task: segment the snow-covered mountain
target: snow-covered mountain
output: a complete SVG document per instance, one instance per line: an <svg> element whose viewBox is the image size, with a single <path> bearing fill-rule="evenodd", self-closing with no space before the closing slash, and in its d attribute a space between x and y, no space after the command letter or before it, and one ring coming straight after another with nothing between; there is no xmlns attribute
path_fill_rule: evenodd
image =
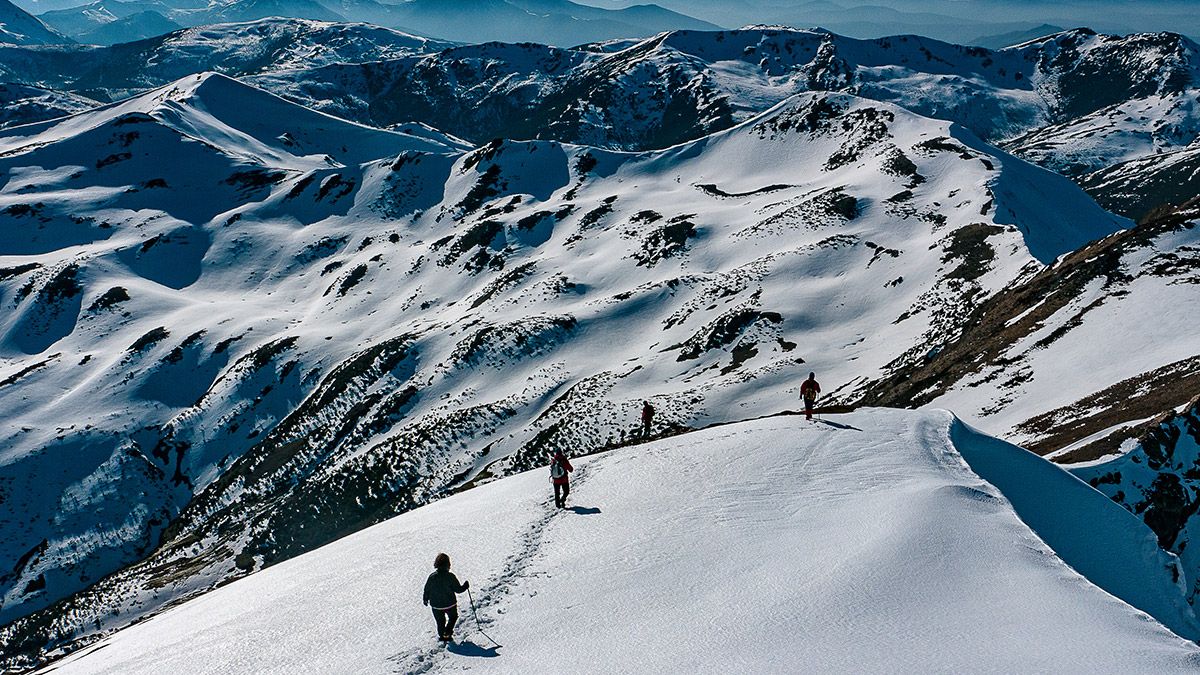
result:
<svg viewBox="0 0 1200 675"><path fill-rule="evenodd" d="M298 58L274 57L272 49L259 50L257 59L231 67L217 57L223 43L242 45L247 36L213 27L212 54L183 38L183 58L162 54L154 41L120 45L108 50L7 50L0 54L0 72L15 82L79 91L93 98L119 98L207 68L237 76L264 73L251 82L303 105L378 127L416 121L481 144L493 138L539 138L628 150L660 149L731 127L802 91L839 91L896 104L920 114L959 123L1016 154L1076 179L1107 207L1136 219L1158 204L1157 198L1200 194L1188 149L1200 134L1196 101L1200 98L1200 47L1176 34L1100 35L1081 28L1000 50L959 46L911 35L860 41L818 30L755 28L736 31L674 31L643 40L623 40L565 48L526 43L473 45L442 51L446 44L387 49L393 41L349 25L340 32L359 36L332 58L323 58L306 31L284 21L250 23L281 38L261 37L269 46L295 40ZM1153 178L1142 179L1146 163L1153 166ZM175 43L180 33L161 38L163 45ZM329 23L322 37L338 32Z"/></svg>
<svg viewBox="0 0 1200 675"><path fill-rule="evenodd" d="M179 24L152 10L147 10L125 16L103 24L77 36L78 41L89 44L108 45L136 41L166 34L181 28Z"/></svg>
<svg viewBox="0 0 1200 675"><path fill-rule="evenodd" d="M0 45L35 45L64 44L72 42L69 38L49 27L27 12L7 0L0 0Z"/></svg>
<svg viewBox="0 0 1200 675"><path fill-rule="evenodd" d="M206 75L76 117L0 132L0 208L15 225L0 232L0 301L10 308L0 329L0 403L8 411L3 428L6 504L35 518L4 523L4 618L23 616L8 632L45 646L122 623L180 596L286 559L472 481L536 466L550 447L584 452L627 439L642 399L655 401L665 431L791 408L798 377L814 367L833 393L885 375L887 366L918 345L949 341L976 304L1090 241L1128 224L1103 211L1069 181L991 148L959 126L845 94L803 94L725 131L658 152L627 153L550 141L497 141L467 152L455 138L416 126L403 134L356 126L292 105L219 75Z"/></svg>
<svg viewBox="0 0 1200 675"><path fill-rule="evenodd" d="M1083 175L1078 180L1079 184L1096 197L1101 204L1114 212L1147 215L1163 205L1184 205L1200 196L1200 136L1196 136L1186 148L1133 159Z"/></svg>
<svg viewBox="0 0 1200 675"><path fill-rule="evenodd" d="M0 76L13 81L59 89L88 92L106 99L117 99L163 85L194 73L211 71L237 76L329 64L390 59L445 49L449 44L376 26L273 18L249 22L212 25L180 30L155 38L101 48L88 46L50 50L42 49L0 48Z"/></svg>
<svg viewBox="0 0 1200 675"><path fill-rule="evenodd" d="M42 21L63 33L78 39L103 27L131 17L153 13L163 20L173 11L173 7L159 0L96 0L76 7L46 12L39 17ZM154 36L162 33L140 36L127 41ZM177 25L162 34L181 27ZM86 40L82 42L96 44Z"/></svg>
<svg viewBox="0 0 1200 675"><path fill-rule="evenodd" d="M497 40L513 42L534 42L567 46L610 39L649 36L664 31L681 29L712 30L718 26L649 4L619 9L607 9L574 3L569 0L408 0L392 3L362 0L216 0L206 3L166 3L162 0L98 0L89 4L46 12L41 19L83 43L102 26L121 21L130 26L147 30L156 22L166 21L187 26L250 21L275 17L337 22L365 22L431 36L445 40L476 43Z"/></svg>
<svg viewBox="0 0 1200 675"><path fill-rule="evenodd" d="M535 45L468 46L422 57L357 66L332 66L260 77L254 83L298 102L352 119L382 125L418 120L480 143L494 137L545 138L623 149L655 149L728 128L800 91L842 91L903 106L919 114L954 121L1028 159L1072 176L1189 145L1200 132L1195 103L1200 94L1200 49L1184 36L1169 34L1105 36L1081 28L1002 50L966 47L913 36L857 40L817 30L749 29L718 32L676 31L630 45L587 45L571 51ZM1175 172L1190 191L1200 192L1194 177ZM1107 184L1098 182L1094 194L1103 201ZM1104 202L1118 207L1124 202L1114 198ZM1120 212L1142 215L1134 208Z"/></svg>
<svg viewBox="0 0 1200 675"><path fill-rule="evenodd" d="M461 668L485 672L885 672L1076 672L1097 663L1118 672L1191 672L1200 654L1194 642L1198 624L1171 572L1179 567L1138 520L1060 468L998 440L977 434L944 412L864 411L812 424L790 416L737 424L577 460L570 509L557 511L549 505L544 467L486 485L408 513L222 588L107 638L56 665L57 673L259 672L421 672ZM447 648L435 646L431 617L418 600L432 557L447 550L459 577L470 581L471 598L462 598L458 640ZM479 629L505 644L497 649Z"/></svg>
<svg viewBox="0 0 1200 675"><path fill-rule="evenodd" d="M0 128L42 121L81 112L99 106L98 102L81 96L44 88L23 85L7 84L0 84Z"/></svg>

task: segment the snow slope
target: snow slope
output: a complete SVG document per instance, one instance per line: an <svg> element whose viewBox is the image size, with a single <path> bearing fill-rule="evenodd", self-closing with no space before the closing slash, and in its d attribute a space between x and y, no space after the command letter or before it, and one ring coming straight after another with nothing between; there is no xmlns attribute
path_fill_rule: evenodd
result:
<svg viewBox="0 0 1200 675"><path fill-rule="evenodd" d="M69 44L71 40L48 26L38 19L16 5L6 0L0 0L0 44L7 45L46 45Z"/></svg>
<svg viewBox="0 0 1200 675"><path fill-rule="evenodd" d="M866 401L878 405L927 405L950 409L984 429L1040 453L1064 450L1063 457L1092 459L1115 452L1122 441L1141 432L1129 429L1189 402L1200 383L1200 354L1195 337L1200 329L1200 211L1195 204L1169 210L1132 228L1085 246L1023 282L1010 287L981 303L961 325L961 333L930 356L899 365L886 382L867 387Z"/></svg>
<svg viewBox="0 0 1200 675"><path fill-rule="evenodd" d="M794 400L797 378L816 368L831 392L878 377L891 361L946 339L975 304L1066 252L1122 226L1069 182L984 145L963 128L848 95L804 94L733 129L660 152L620 153L558 143L498 141L468 152L426 130L405 135L359 127L303 109L218 75L194 79L97 111L0 134L8 180L0 200L18 226L5 230L0 337L8 509L41 515L4 522L4 611L14 618L89 588L64 623L42 614L13 629L41 647L95 628L93 618L120 624L174 596L280 561L377 520L430 501L470 478L528 469L549 448L599 448L625 439L642 398L655 400L664 430L693 427ZM119 499L130 491L147 495L138 505ZM69 473L57 459L75 457Z"/></svg>
<svg viewBox="0 0 1200 675"><path fill-rule="evenodd" d="M545 470L538 468L423 507L215 591L103 640L52 669L57 673L428 672L466 668L481 672L1092 672L1192 672L1200 661L1200 649L1082 577L1079 571L1108 572L1142 604L1193 638L1200 632L1168 569L1175 564L1138 520L1059 468L1014 447L970 432L946 413L872 409L815 423L788 416L732 425L577 460L570 510L550 508ZM448 551L461 578L470 580L483 629L506 646L495 650L479 632L463 597L459 642L447 649L434 646L431 617L419 601L421 584L435 552ZM1082 521L1098 524L1090 533L1073 527ZM987 466L982 480L967 466Z"/></svg>

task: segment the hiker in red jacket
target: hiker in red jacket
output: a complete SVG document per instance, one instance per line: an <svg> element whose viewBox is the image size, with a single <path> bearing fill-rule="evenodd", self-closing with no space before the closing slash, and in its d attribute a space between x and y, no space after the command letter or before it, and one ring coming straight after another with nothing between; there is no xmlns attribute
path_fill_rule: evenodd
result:
<svg viewBox="0 0 1200 675"><path fill-rule="evenodd" d="M565 508L566 500L570 492L569 479L569 473L573 471L573 467L562 451L558 449L552 458L550 466L550 477L554 486L555 504L557 508Z"/></svg>
<svg viewBox="0 0 1200 675"><path fill-rule="evenodd" d="M800 388L800 393L805 405L805 409L806 419L812 420L812 413L818 396L821 391L820 385L815 379L815 373L810 372L808 379L803 382Z"/></svg>
<svg viewBox="0 0 1200 675"><path fill-rule="evenodd" d="M641 411L642 431L643 438L650 438L651 428L653 418L655 410L651 404L647 401L643 401L643 406Z"/></svg>

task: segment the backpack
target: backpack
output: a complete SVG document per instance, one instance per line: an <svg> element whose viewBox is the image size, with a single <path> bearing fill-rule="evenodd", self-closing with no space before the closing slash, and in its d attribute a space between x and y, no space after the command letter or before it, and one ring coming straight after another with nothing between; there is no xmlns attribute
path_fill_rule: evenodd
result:
<svg viewBox="0 0 1200 675"><path fill-rule="evenodd" d="M551 478L556 480L565 477L566 472L560 462L555 459L550 463L550 474Z"/></svg>

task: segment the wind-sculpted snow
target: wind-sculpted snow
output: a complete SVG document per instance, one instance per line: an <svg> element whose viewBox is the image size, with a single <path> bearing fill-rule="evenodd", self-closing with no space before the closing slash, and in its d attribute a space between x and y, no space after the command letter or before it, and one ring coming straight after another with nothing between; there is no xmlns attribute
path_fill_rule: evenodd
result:
<svg viewBox="0 0 1200 675"><path fill-rule="evenodd" d="M579 452L629 441L643 399L654 401L663 433L792 407L799 377L815 368L832 393L881 376L886 365L925 345L947 341L974 305L1057 256L1122 226L1065 180L994 150L957 126L847 95L805 94L725 132L659 152L625 153L547 141L497 141L470 151L428 128L396 133L355 126L287 103L218 75L188 79L121 104L58 121L4 132L0 205L13 224L4 230L0 301L10 308L0 332L4 462L21 480L6 486L4 508L37 516L4 522L5 619L14 619L64 599L9 626L4 639L31 653L130 621L170 601L306 551L467 483L539 465L551 448ZM1049 193L1079 201L1055 218L1031 196ZM119 475L122 493L146 492L142 502L108 505ZM63 475L57 466L67 456L88 458Z"/></svg>
<svg viewBox="0 0 1200 675"><path fill-rule="evenodd" d="M1195 638L1198 624L1171 573L1178 561L1155 547L1153 534L1135 518L1056 466L996 439L970 432L948 413L872 409L811 422L788 416L729 425L577 460L569 509L552 509L545 467L451 496L219 589L99 642L56 666L62 673L255 672L433 672L462 669L487 672L826 672L1084 672L1099 664L1118 672L1192 672L1200 659L1197 648L1142 612L1149 611L1182 635ZM459 578L469 580L473 612L464 597L454 645L435 646L432 617L418 598L433 555L447 551ZM505 644L495 648L480 630ZM1077 521L1095 525L1083 533Z"/></svg>

